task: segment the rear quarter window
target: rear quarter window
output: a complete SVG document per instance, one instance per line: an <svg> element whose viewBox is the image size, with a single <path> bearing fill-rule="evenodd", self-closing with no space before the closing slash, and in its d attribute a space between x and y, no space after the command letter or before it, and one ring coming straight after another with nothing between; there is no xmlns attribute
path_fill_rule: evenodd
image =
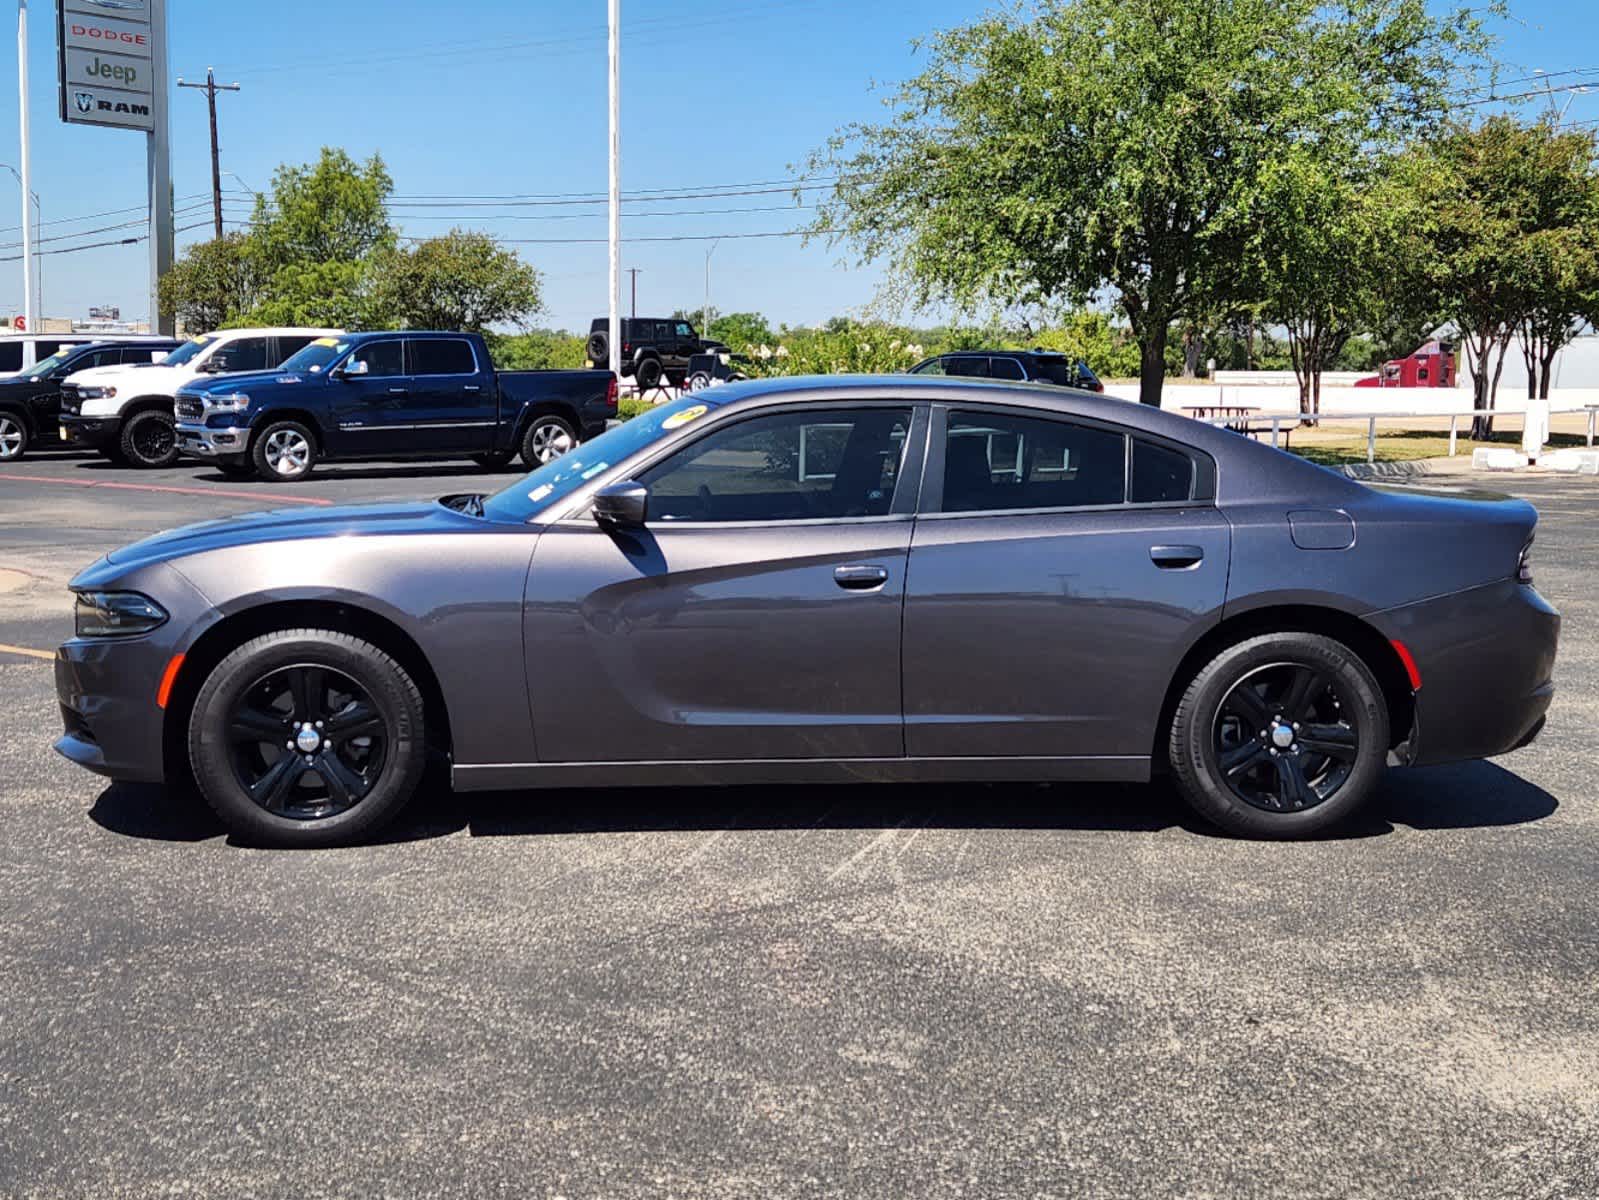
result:
<svg viewBox="0 0 1599 1200"><path fill-rule="evenodd" d="M1132 453L1132 475L1129 500L1134 503L1180 502L1190 500L1194 490L1195 470L1193 459L1181 451L1134 438Z"/></svg>

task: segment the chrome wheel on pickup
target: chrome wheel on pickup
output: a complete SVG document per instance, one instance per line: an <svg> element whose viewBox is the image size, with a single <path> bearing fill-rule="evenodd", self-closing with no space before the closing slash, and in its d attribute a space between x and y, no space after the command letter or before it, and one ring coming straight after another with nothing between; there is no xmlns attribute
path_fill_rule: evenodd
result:
<svg viewBox="0 0 1599 1200"><path fill-rule="evenodd" d="M13 414L0 412L0 461L13 461L22 457L28 445L28 431L20 418Z"/></svg>
<svg viewBox="0 0 1599 1200"><path fill-rule="evenodd" d="M251 455L257 474L263 479L274 482L286 482L304 478L313 468L317 455L313 436L303 425L292 421L281 421L268 426L257 436Z"/></svg>
<svg viewBox="0 0 1599 1200"><path fill-rule="evenodd" d="M577 432L565 418L549 413L534 415L523 439L521 452L524 463L532 470L565 455L579 443Z"/></svg>

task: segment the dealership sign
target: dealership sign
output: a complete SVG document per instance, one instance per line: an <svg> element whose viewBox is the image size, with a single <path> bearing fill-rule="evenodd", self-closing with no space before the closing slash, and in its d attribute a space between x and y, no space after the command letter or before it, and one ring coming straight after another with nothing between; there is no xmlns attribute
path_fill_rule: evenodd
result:
<svg viewBox="0 0 1599 1200"><path fill-rule="evenodd" d="M58 40L61 118L67 122L154 131L157 99L154 90L155 36L152 26L150 0L57 0Z"/></svg>

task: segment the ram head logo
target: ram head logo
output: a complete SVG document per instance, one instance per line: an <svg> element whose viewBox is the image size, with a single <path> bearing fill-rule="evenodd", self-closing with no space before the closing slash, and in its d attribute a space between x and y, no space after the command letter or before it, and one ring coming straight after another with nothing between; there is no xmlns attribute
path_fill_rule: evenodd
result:
<svg viewBox="0 0 1599 1200"><path fill-rule="evenodd" d="M77 110L81 113L90 113L93 109L95 97L91 92L78 91L73 94Z"/></svg>

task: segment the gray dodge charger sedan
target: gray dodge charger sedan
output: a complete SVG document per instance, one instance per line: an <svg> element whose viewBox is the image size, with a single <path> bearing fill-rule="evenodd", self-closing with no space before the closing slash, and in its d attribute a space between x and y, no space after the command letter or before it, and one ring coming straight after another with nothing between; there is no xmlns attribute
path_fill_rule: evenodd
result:
<svg viewBox="0 0 1599 1200"><path fill-rule="evenodd" d="M56 658L65 757L117 780L193 779L230 828L253 840L304 847L357 838L388 822L416 790L430 751L447 758L456 790L653 784L987 780L1143 780L1168 771L1188 803L1222 829L1266 838L1309 835L1350 817L1386 767L1498 755L1533 739L1550 705L1559 616L1529 582L1535 509L1499 495L1373 489L1236 434L1114 399L1040 386L901 377L838 377L733 384L662 406L609 431L494 495L230 518L166 532L110 554L74 578L78 629Z"/></svg>

